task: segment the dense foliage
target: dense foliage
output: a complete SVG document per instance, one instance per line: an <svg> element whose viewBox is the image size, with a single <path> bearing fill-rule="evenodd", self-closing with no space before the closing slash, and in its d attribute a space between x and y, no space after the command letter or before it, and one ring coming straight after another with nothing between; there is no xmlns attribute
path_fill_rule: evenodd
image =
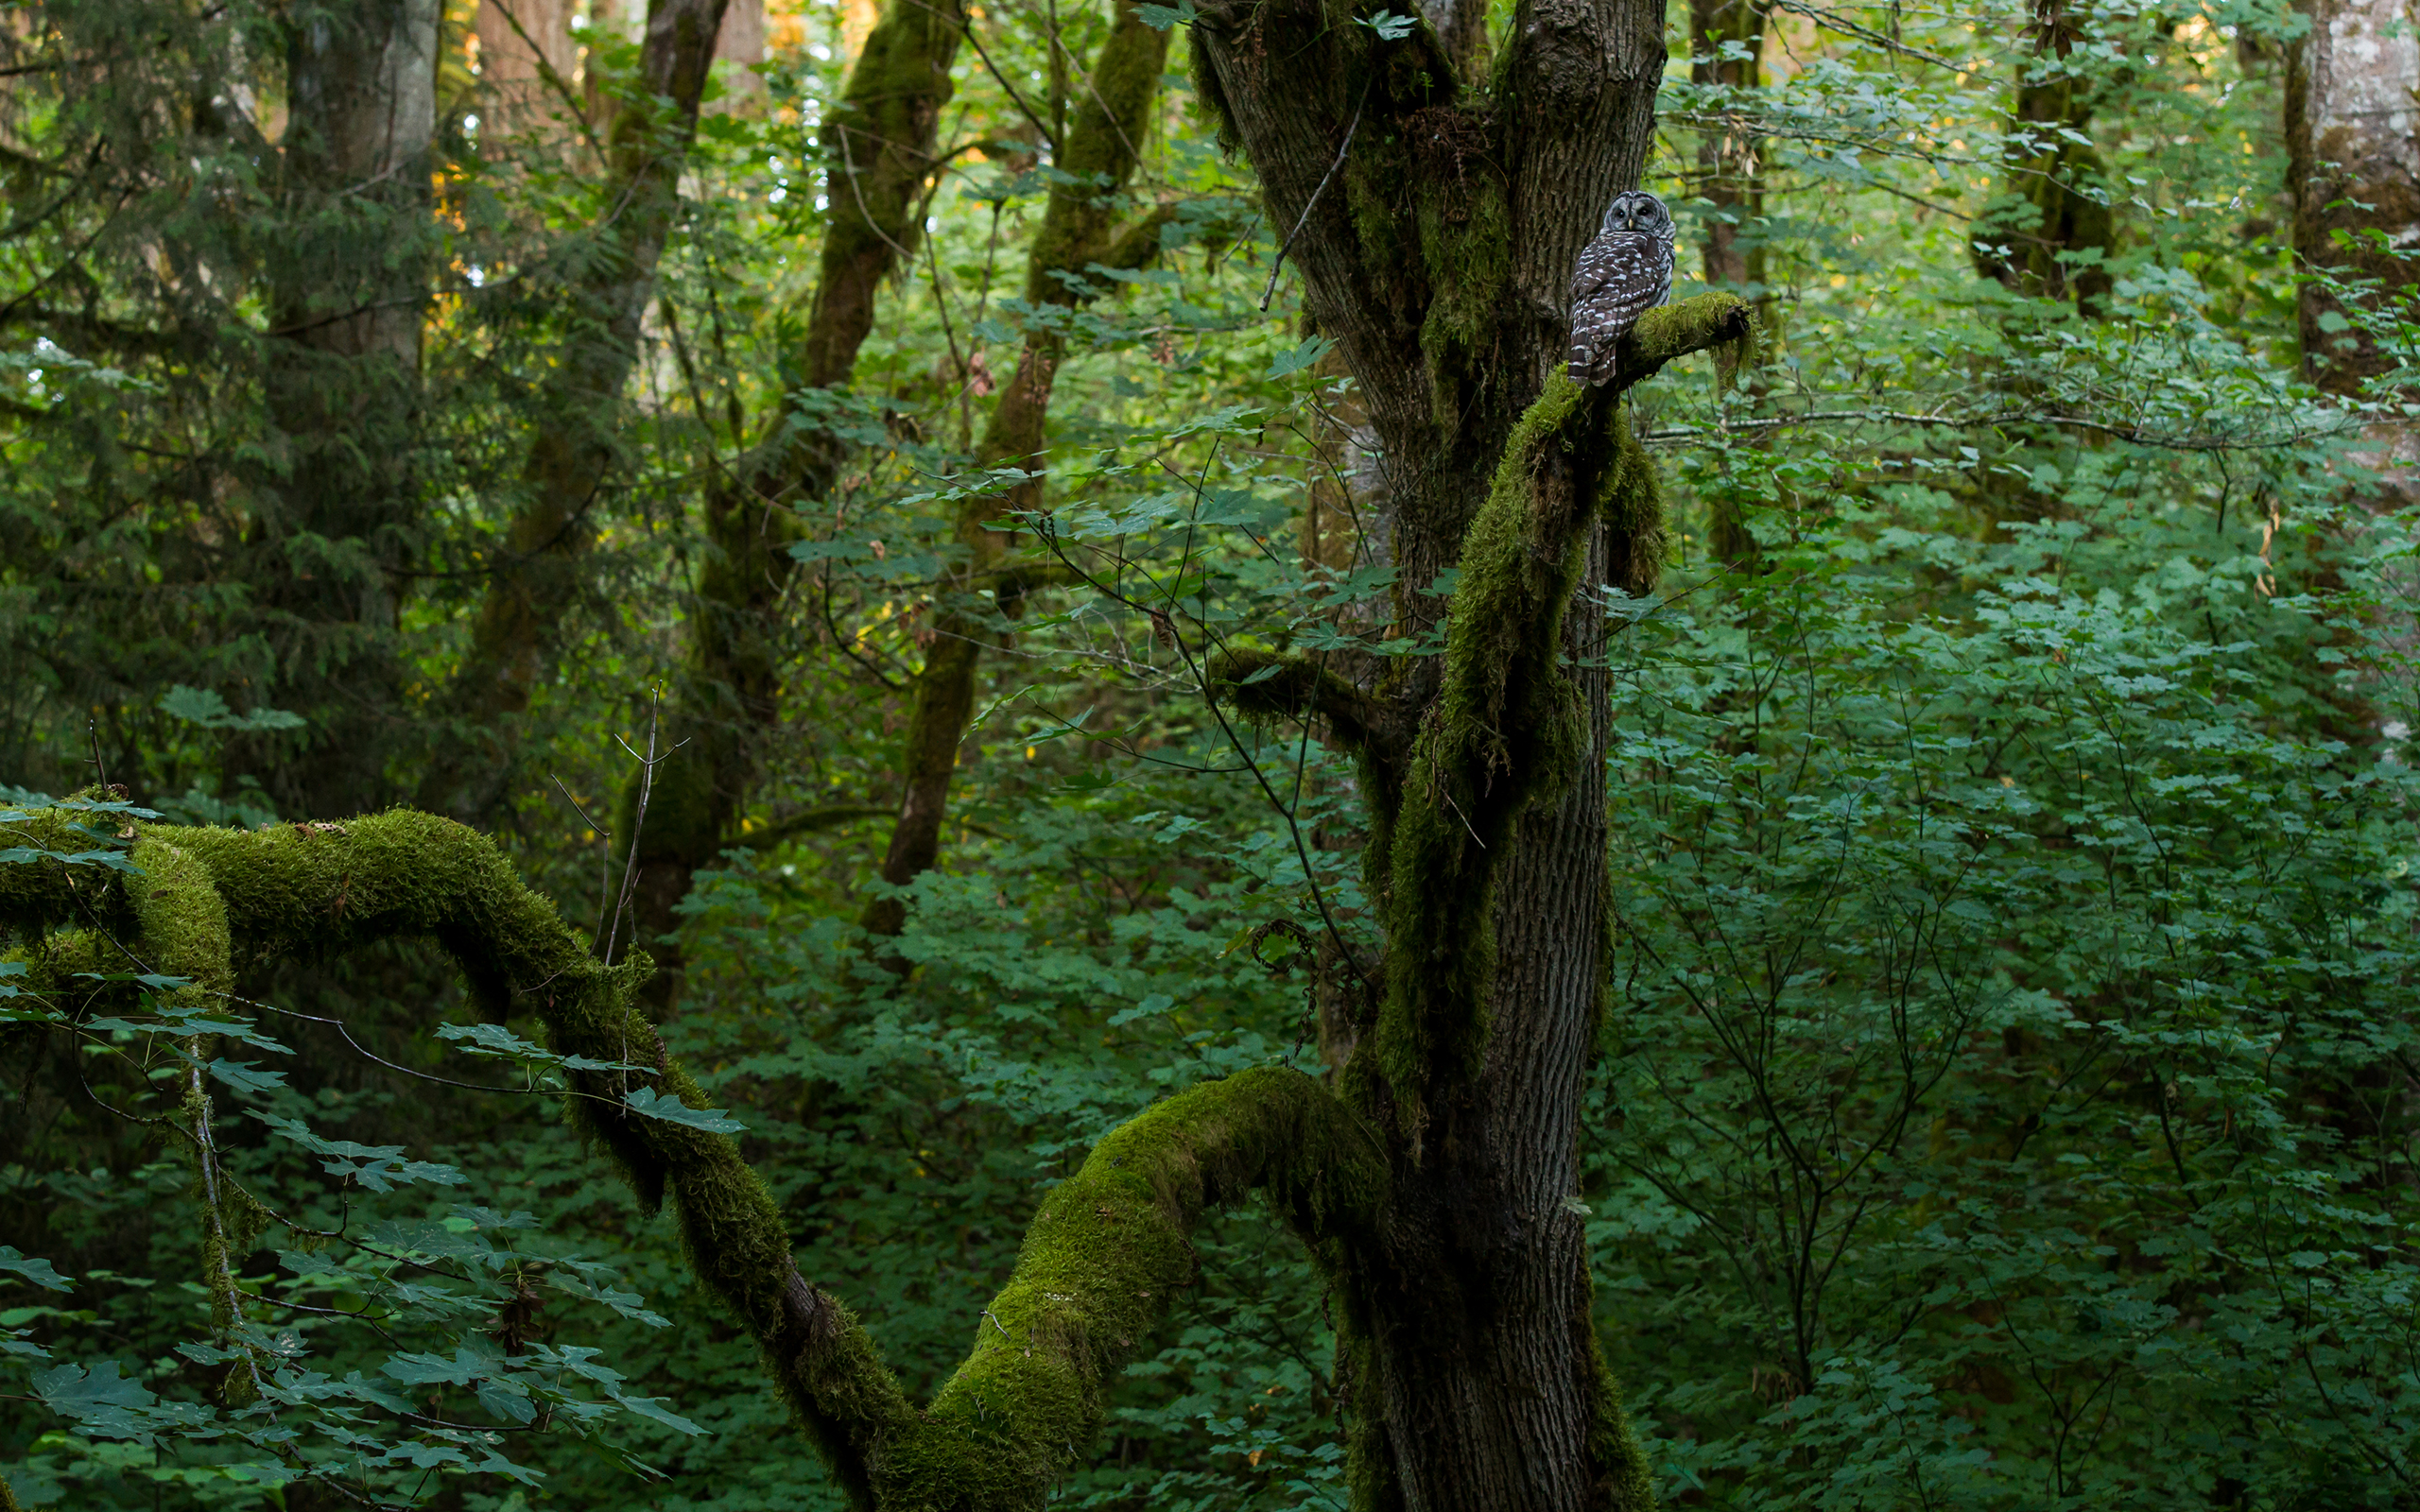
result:
<svg viewBox="0 0 2420 1512"><path fill-rule="evenodd" d="M707 99L625 382L601 396L559 382L606 325L591 297L622 264L607 128L670 132L610 7L594 10L552 123L483 129L463 9L445 12L426 195L333 181L281 146L299 38L343 9L57 0L12 12L1 83L0 627L9 825L73 792L83 839L0 852L0 865L123 872L130 817L255 828L433 803L495 833L574 926L630 946L634 776L712 697L713 488L791 426L832 437L832 487L794 504L769 636L782 691L736 838L678 902L682 988L661 1030L714 1104L643 1113L738 1130L811 1274L858 1311L921 1400L978 1333L1037 1201L1101 1135L1169 1092L1249 1066L1321 1066L1323 1000L1380 939L1353 850L1367 823L1352 765L1303 721L1254 722L1205 692L1218 653L1288 646L1363 677L1439 649L1390 630L1388 500L1372 490L1352 382L1293 311L1274 227L1190 94L1183 9L1144 8L1174 41L1115 211L1152 229L1150 255L1022 275L1111 14L1028 3L974 13L928 184L846 387L801 389L839 100L862 24L847 7L780 17L757 89ZM2402 415L2402 307L2340 288L2386 370L2348 392L2313 384L2285 225L2284 58L2305 22L2280 6L2020 8L1772 7L1745 42L1696 35L1677 6L1651 180L1682 219L1683 295L1700 243L1736 249L1763 325L1760 360L1729 380L1680 364L1628 401L1663 470L1671 555L1658 597L1582 589L1614 627L1613 954L1584 1156L1600 1331L1668 1501L1691 1506L2407 1508L2420 1499L2411 771L2413 536L2369 428ZM0 959L0 1460L21 1505L786 1508L841 1503L662 1219L638 1212L549 1094L564 1068L523 1015L484 1016L432 951L404 945L203 991L150 962L96 971L85 997L19 993ZM1199 1236L1203 1283L1125 1381L1071 1503L1187 1508L1345 1504L1333 1315L1293 1239L1248 1211ZM603 451L526 705L498 711L458 688L551 432L583 405ZM934 869L881 880L920 676L942 625L978 625L984 650ZM1042 472L982 451L1033 332L1063 344ZM383 365L298 338L317 300L412 308L412 360ZM968 576L992 550L1033 566L1023 580ZM1046 511L988 507L1014 486L1046 487ZM881 898L908 904L895 937L864 922ZM1421 23L1364 7L1390 43Z"/></svg>

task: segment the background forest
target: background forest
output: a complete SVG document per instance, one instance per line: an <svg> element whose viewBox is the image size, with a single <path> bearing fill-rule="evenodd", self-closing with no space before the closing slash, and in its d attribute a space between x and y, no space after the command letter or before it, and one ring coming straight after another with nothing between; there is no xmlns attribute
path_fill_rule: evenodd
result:
<svg viewBox="0 0 2420 1512"><path fill-rule="evenodd" d="M921 1400L977 1334L1036 1204L1102 1134L1175 1090L1263 1064L1321 1069L1338 966L1380 935L1352 849L1367 823L1352 767L1314 723L1250 720L1204 692L1216 652L1294 647L1366 669L1439 650L1391 623L1391 511L1354 382L1299 309L1287 239L1194 92L1189 4L808 0L797 11L424 0L9 0L0 54L0 821L81 792L95 872L113 866L126 803L178 824L266 827L418 806L489 832L610 959L651 954L650 1011L714 1106L666 1115L733 1131L781 1203L803 1270L849 1301ZM1681 225L1679 297L1722 286L1755 302L1754 364L1676 363L1628 399L1661 472L1669 535L1654 597L1583 586L1613 632L1612 954L1582 1193L1602 1341L1668 1504L1744 1508L2420 1508L2420 1196L2414 1161L2413 593L2411 280L2420 49L2399 9L2342 0L1924 5L1675 0L1649 180ZM527 1020L483 1013L433 952L399 945L244 979L208 1068L178 1059L190 1010L87 1015L0 982L0 1464L21 1506L788 1509L843 1503L661 1217L638 1211L547 1092L564 1064ZM1279 1226L1236 1211L1197 1236L1202 1284L1127 1375L1067 1505L1230 1509L1346 1504L1330 1309ZM212 1160L146 1124L210 1075ZM1364 3L1355 22L1392 43L1426 22ZM1428 172L1487 171L1442 132Z"/></svg>

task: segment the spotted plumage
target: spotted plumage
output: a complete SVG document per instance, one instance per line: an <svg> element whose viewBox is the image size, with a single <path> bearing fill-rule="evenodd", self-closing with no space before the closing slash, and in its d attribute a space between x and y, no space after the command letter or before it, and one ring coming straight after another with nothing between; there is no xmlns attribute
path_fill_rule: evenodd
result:
<svg viewBox="0 0 2420 1512"><path fill-rule="evenodd" d="M1567 358L1571 377L1583 384L1601 385L1616 375L1617 343L1646 311L1668 299L1674 267L1674 228L1668 210L1656 197L1639 190L1617 195L1604 215L1599 234L1582 249L1575 267L1571 303L1571 342Z"/></svg>

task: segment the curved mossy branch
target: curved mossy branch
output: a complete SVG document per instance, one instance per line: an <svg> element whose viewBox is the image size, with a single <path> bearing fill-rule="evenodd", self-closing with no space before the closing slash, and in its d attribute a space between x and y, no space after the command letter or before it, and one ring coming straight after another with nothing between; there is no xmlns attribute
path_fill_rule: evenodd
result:
<svg viewBox="0 0 2420 1512"><path fill-rule="evenodd" d="M1383 757L1401 746L1386 703L1309 657L1291 653L1233 648L1214 656L1205 669L1205 693L1257 723L1317 717L1326 725L1339 744L1356 752L1374 749Z"/></svg>
<svg viewBox="0 0 2420 1512"><path fill-rule="evenodd" d="M976 1343L967 1360L941 1389L920 1428L883 1446L874 1464L879 1503L888 1510L1039 1508L1099 1421L1106 1387L1197 1271L1188 1233L1205 1212L1259 1188L1316 1255L1371 1237L1385 1204L1387 1167L1377 1143L1362 1123L1313 1078L1288 1069L1262 1068L1190 1090L1145 1112L1100 1141L1077 1175L1051 1194L1030 1226L1011 1280L976 1321Z"/></svg>
<svg viewBox="0 0 2420 1512"><path fill-rule="evenodd" d="M1617 343L1617 373L1604 387L1617 393L1655 374L1671 362L1701 351L1715 351L1720 374L1726 376L1754 358L1754 332L1752 303L1741 297L1724 292L1711 292L1650 310Z"/></svg>
<svg viewBox="0 0 2420 1512"><path fill-rule="evenodd" d="M1624 590L1637 595L1651 588L1663 550L1662 509L1653 472L1617 404L1622 391L1689 352L1753 339L1746 301L1718 292L1651 311L1622 342L1616 377L1594 389L1557 370L1513 429L1485 501L1462 539L1440 692L1422 718L1390 833L1387 903L1389 987L1373 1040L1378 1070L1416 1146L1432 1089L1477 1075L1487 1029L1487 984L1494 978L1490 888L1518 815L1572 781L1585 737L1584 713L1561 665L1564 622L1586 558L1589 533L1601 515L1614 529L1612 559Z"/></svg>
<svg viewBox="0 0 2420 1512"><path fill-rule="evenodd" d="M1151 1108L1104 1138L1079 1172L1043 1203L1009 1284L977 1320L971 1355L925 1412L911 1406L848 1309L798 1276L780 1210L728 1137L630 1112L624 1095L646 1086L700 1108L705 1099L635 1006L648 958L605 967L487 838L443 817L402 811L347 821L245 831L131 825L133 875L46 861L0 867L0 928L26 935L37 990L71 988L77 971L147 971L192 976L196 995L228 992L239 971L275 960L329 958L378 939L426 936L449 952L488 1010L537 1013L558 1052L653 1070L568 1073L573 1118L608 1149L646 1205L671 1200L692 1269L756 1337L777 1386L856 1504L885 1509L978 1512L1039 1509L1098 1426L1105 1386L1195 1275L1188 1232L1205 1211L1259 1189L1319 1256L1371 1238L1386 1202L1387 1164L1366 1125L1310 1076L1270 1067L1194 1089ZM73 853L93 849L72 811L51 809L11 833L37 850Z"/></svg>

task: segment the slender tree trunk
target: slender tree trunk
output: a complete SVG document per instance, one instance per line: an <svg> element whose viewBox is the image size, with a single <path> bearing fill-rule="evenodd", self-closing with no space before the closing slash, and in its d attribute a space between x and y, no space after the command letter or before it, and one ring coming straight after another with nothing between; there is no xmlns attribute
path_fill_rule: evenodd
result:
<svg viewBox="0 0 2420 1512"><path fill-rule="evenodd" d="M638 845L632 929L665 966L648 990L659 1013L678 998L683 962L671 935L697 869L714 863L755 786L763 749L778 730L781 713L779 610L796 576L794 510L827 493L848 449L787 391L757 447L739 468L711 483L703 503L708 544L689 621L690 661L673 723L691 743L660 770L643 824L636 811L636 782L625 785L615 826L617 846ZM880 286L920 243L920 209L932 171L939 119L953 92L952 67L966 26L964 10L950 0L892 0L854 64L842 100L825 120L822 139L832 163L825 184L832 214L821 250L818 287L795 357L804 391L845 390L873 321Z"/></svg>
<svg viewBox="0 0 2420 1512"><path fill-rule="evenodd" d="M1780 341L1780 305L1768 285L1761 145L1751 130L1753 116L1735 106L1725 111L1722 124L1705 126L1699 148L1699 197L1711 205L1701 248L1703 275L1709 286L1737 290L1756 301L1759 346L1770 352ZM1691 0L1692 81L1700 85L1720 87L1737 95L1753 94L1762 85L1761 58L1770 9L1762 0ZM1736 490L1717 489L1708 498L1708 545L1715 558L1733 568L1749 568L1757 558L1759 549ZM1764 391L1760 377L1746 377L1751 394Z"/></svg>
<svg viewBox="0 0 2420 1512"><path fill-rule="evenodd" d="M2053 299L2075 299L2087 309L2113 286L2104 260L2115 249L2115 220L2106 199L2107 176L2099 153L2077 138L2089 136L2096 89L2072 58L2086 37L2078 19L2057 0L2037 0L2032 55L2020 63L2002 188L1978 218L1971 249L1977 272L2024 293Z"/></svg>
<svg viewBox="0 0 2420 1512"><path fill-rule="evenodd" d="M673 224L681 168L694 129L725 0L651 0L638 77L606 134L605 215L593 232L599 244L584 264L567 312L574 325L539 399L539 423L520 476L520 497L501 545L488 563L492 575L444 704L452 726L421 786L421 802L444 812L477 815L493 804L510 769L508 724L522 713L582 592L581 559L596 532L596 516L617 459L622 390L638 354L642 316L654 297L656 268Z"/></svg>
<svg viewBox="0 0 2420 1512"><path fill-rule="evenodd" d="M1116 24L1101 48L1056 165L1077 181L1054 186L1029 262L1024 300L1040 310L1070 310L1091 297L1058 275L1087 277L1092 265L1126 269L1141 266L1156 254L1161 218L1150 215L1121 228L1113 199L1133 175L1166 61L1167 35L1144 23L1135 8L1120 3ZM927 658L914 683L908 734L903 749L901 808L878 874L886 884L904 885L934 866L959 748L973 714L981 648L998 641L1000 613L1013 614L1026 584L1015 575L999 572L1009 540L984 522L1041 507L1044 480L1033 476L1000 495L969 499L959 508L956 533L968 557L940 606ZM978 465L1043 472L1049 402L1066 344L1058 325L1039 321L1029 329L1013 376L1001 392L977 455ZM870 903L862 922L875 936L896 936L905 925L906 905L894 897ZM976 592L988 585L995 595L988 604Z"/></svg>
<svg viewBox="0 0 2420 1512"><path fill-rule="evenodd" d="M1699 197L1711 204L1701 249L1703 277L1709 285L1740 289L1763 285L1765 254L1759 220L1763 213L1763 185L1758 144L1745 118L1733 112L1720 128L1706 127L1699 146ZM1758 0L1691 0L1692 82L1737 92L1754 92L1761 84L1760 56L1767 22L1767 7Z"/></svg>

